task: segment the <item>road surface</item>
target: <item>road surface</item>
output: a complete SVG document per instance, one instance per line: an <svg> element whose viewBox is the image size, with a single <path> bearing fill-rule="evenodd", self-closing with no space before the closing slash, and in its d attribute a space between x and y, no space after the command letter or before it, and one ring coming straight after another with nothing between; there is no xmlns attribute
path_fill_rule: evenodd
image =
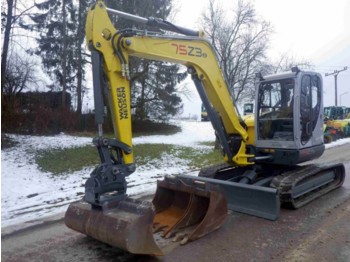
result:
<svg viewBox="0 0 350 262"><path fill-rule="evenodd" d="M298 210L282 210L280 217L277 221L270 221L234 212L230 212L224 226L220 229L203 238L183 246L174 245L168 248L165 256L161 257L136 256L106 245L66 228L62 219L10 233L9 229L2 229L2 261L156 261L318 261L350 261L350 144L328 149L322 157L315 162L341 162L345 164L347 176L343 187L328 194Z"/></svg>

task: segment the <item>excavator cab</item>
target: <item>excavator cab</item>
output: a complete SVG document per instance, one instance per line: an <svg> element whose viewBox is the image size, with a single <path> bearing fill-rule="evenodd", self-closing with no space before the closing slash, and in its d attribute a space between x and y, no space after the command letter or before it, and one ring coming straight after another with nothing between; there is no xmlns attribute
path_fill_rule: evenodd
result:
<svg viewBox="0 0 350 262"><path fill-rule="evenodd" d="M256 98L257 110L255 115L256 135L256 146L258 151L263 152L273 152L273 163L293 165L319 157L324 151L322 126L323 128L323 123L322 114L323 110L322 97L322 79L319 73L311 72L305 72L301 71L297 68L293 68L291 72L270 76L266 76L260 80L257 89Z"/></svg>

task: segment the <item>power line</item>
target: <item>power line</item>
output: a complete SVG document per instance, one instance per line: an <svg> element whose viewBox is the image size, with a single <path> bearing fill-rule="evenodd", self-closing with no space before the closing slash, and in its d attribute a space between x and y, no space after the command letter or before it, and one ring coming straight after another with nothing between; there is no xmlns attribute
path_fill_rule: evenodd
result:
<svg viewBox="0 0 350 262"><path fill-rule="evenodd" d="M337 104L337 77L340 72L345 71L347 70L347 66L342 69L340 70L334 70L334 72L332 73L326 73L325 75L326 77L332 75L334 75L335 83L335 106L339 106Z"/></svg>

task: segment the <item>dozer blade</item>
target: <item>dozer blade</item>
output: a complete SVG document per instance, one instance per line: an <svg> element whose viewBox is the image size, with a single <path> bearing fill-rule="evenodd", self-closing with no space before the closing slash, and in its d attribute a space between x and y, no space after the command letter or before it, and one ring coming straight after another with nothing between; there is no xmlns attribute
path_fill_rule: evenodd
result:
<svg viewBox="0 0 350 262"><path fill-rule="evenodd" d="M74 203L70 205L65 215L65 224L70 228L100 241L127 251L136 254L162 255L162 252L153 239L153 233L152 226L154 215L154 210L149 202L144 202L129 198L100 208L92 208L90 204L83 202Z"/></svg>
<svg viewBox="0 0 350 262"><path fill-rule="evenodd" d="M156 193L153 200L153 205L149 202L126 198L125 200L112 202L102 207L94 208L89 204L83 201L71 204L68 209L65 216L65 222L68 227L100 241L135 254L162 255L162 251L156 243L153 237L153 233L158 233L162 230L161 236L168 238L172 237L172 241L180 241L180 244L184 244L190 241L195 240L219 228L224 222L227 215L227 203L224 194L218 190L218 187L204 183L190 180L185 183L179 179L171 177L165 177L163 181L158 181ZM161 241L161 244L167 242Z"/></svg>
<svg viewBox="0 0 350 262"><path fill-rule="evenodd" d="M173 177L165 177L164 180L157 182L157 190L152 203L155 207L156 215L154 221L154 228L155 232L162 231L165 238L173 237L174 241L181 241L182 244L195 240L219 228L224 222L227 215L227 202L224 194L220 192L218 187L208 184L199 182L192 180L185 183L183 180Z"/></svg>
<svg viewBox="0 0 350 262"><path fill-rule="evenodd" d="M181 179L185 183L190 183L191 181L195 181L204 183L219 187L224 193L226 197L228 209L242 213L252 215L266 219L272 220L276 220L279 216L280 212L280 202L278 190L274 188L265 187L261 186L250 185L210 178L202 177L198 177L186 175L179 175L177 179Z"/></svg>

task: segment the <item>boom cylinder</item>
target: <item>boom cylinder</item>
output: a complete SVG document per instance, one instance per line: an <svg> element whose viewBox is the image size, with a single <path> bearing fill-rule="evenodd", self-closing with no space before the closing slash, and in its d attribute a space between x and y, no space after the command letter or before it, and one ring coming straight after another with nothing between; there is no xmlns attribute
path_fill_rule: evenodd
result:
<svg viewBox="0 0 350 262"><path fill-rule="evenodd" d="M145 24L151 26L157 27L161 29L182 34L189 36L197 36L197 37L202 34L198 31L178 26L171 23L162 19L152 17L148 18L146 18L134 15L117 10L109 8L106 8L107 12L114 14L118 16L138 23Z"/></svg>

